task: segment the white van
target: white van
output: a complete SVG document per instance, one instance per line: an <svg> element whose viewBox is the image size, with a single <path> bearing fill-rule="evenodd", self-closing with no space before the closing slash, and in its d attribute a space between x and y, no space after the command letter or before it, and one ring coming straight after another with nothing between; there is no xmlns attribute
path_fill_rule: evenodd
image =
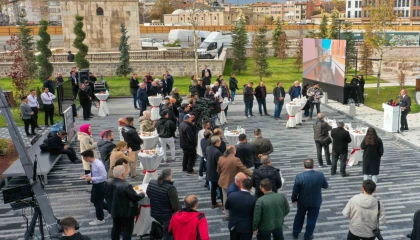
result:
<svg viewBox="0 0 420 240"><path fill-rule="evenodd" d="M180 40L181 47L190 47L191 44L192 46L193 40L193 30L176 29L175 30L171 30L168 35L168 41L171 43L175 42L176 40ZM200 43L204 41L209 35L210 31L201 31L196 30L197 34L200 39Z"/></svg>
<svg viewBox="0 0 420 240"><path fill-rule="evenodd" d="M199 54L199 58L204 58L208 59L215 58L218 54L218 52L222 46L229 48L231 47L232 41L232 33L230 32L212 32L201 44L197 50ZM248 32L247 34L248 38L248 44L252 43L251 42L251 36Z"/></svg>

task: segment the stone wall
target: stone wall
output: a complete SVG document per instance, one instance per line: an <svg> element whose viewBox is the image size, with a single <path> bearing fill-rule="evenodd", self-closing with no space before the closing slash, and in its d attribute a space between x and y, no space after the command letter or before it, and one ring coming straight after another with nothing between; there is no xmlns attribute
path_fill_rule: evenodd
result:
<svg viewBox="0 0 420 240"><path fill-rule="evenodd" d="M150 72L152 76L157 76L161 77L163 73L167 70L174 76L191 76L195 74L194 65L194 59L178 59L176 60L134 60L130 61L131 67L141 76L148 72ZM90 62L90 71L94 73L97 76L103 75L104 76L115 76L115 72L118 62ZM221 59L199 59L199 69L201 70L204 65L207 65L209 69L211 69L213 75L216 76L222 74L225 66L226 58L226 52L221 54ZM63 63L57 62L53 63L54 68L54 75L58 72L62 72L64 76L68 76L68 74L75 65L74 63L62 62ZM6 73L10 72L11 63L0 63L0 77L7 77Z"/></svg>
<svg viewBox="0 0 420 240"><path fill-rule="evenodd" d="M124 23L128 31L130 37L129 42L132 51L140 50L140 32L138 23L139 17L138 0L104 0L96 1L74 0L61 0L62 21L63 29L63 41L65 50L70 50L76 52L76 49L72 46L75 36L73 32L73 28L76 21L74 16L79 15L84 17L84 24L83 29L86 33L86 38L84 43L89 46L89 52L113 51L118 50L121 35L120 30L120 24ZM98 15L97 12L100 8L103 10L103 15Z"/></svg>

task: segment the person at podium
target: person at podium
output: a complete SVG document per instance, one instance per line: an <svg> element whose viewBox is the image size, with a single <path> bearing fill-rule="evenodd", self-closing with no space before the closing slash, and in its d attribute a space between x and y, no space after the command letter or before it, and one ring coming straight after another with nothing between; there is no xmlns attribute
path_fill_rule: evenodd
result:
<svg viewBox="0 0 420 240"><path fill-rule="evenodd" d="M402 132L408 130L407 116L408 114L411 110L410 105L411 107L411 100L409 96L407 94L407 90L403 89L400 92L400 101L398 105L401 107L401 124L400 131Z"/></svg>

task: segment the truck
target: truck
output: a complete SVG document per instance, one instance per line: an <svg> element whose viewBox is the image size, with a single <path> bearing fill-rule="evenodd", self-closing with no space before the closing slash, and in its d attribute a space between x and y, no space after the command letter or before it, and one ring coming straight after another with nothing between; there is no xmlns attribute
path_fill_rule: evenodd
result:
<svg viewBox="0 0 420 240"><path fill-rule="evenodd" d="M189 47L192 45L193 41L193 32L192 30L178 29L174 29L176 30L171 30L168 35L168 41L171 43L176 42L174 41L179 40L180 42L181 47ZM196 31L198 36L200 39L200 43L204 41L209 35L211 31L203 31L199 30L201 31Z"/></svg>
<svg viewBox="0 0 420 240"><path fill-rule="evenodd" d="M218 54L219 50L223 47L222 46L226 47L230 47L232 43L232 33L230 32L222 32L219 31L215 32L211 32L208 37L204 40L198 48L197 51L199 54L199 58L210 59L215 58ZM248 38L248 44L252 43L251 42L251 37L249 33L247 34Z"/></svg>

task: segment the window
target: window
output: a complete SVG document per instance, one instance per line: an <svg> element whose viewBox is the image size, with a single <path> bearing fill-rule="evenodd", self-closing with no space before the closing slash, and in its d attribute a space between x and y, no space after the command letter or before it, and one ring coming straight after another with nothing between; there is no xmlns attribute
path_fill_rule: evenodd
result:
<svg viewBox="0 0 420 240"><path fill-rule="evenodd" d="M97 17L98 16L103 16L104 14L104 12L102 8L100 7L99 6L96 10Z"/></svg>
<svg viewBox="0 0 420 240"><path fill-rule="evenodd" d="M204 20L204 17L202 17L201 20Z"/></svg>
<svg viewBox="0 0 420 240"><path fill-rule="evenodd" d="M361 18L361 11L359 11L359 18Z"/></svg>
<svg viewBox="0 0 420 240"><path fill-rule="evenodd" d="M347 14L347 18L351 18L350 13L350 11L348 11Z"/></svg>
<svg viewBox="0 0 420 240"><path fill-rule="evenodd" d="M227 19L230 20L230 16L227 16Z"/></svg>
<svg viewBox="0 0 420 240"><path fill-rule="evenodd" d="M406 10L406 17L409 17L409 10Z"/></svg>
<svg viewBox="0 0 420 240"><path fill-rule="evenodd" d="M364 12L364 16L366 19L367 15L366 11L364 11Z"/></svg>
<svg viewBox="0 0 420 240"><path fill-rule="evenodd" d="M348 1L348 8L351 8L351 1Z"/></svg>
<svg viewBox="0 0 420 240"><path fill-rule="evenodd" d="M413 2L413 6L417 6L416 5L417 0L414 0ZM414 15L414 14L413 13L413 15Z"/></svg>
<svg viewBox="0 0 420 240"><path fill-rule="evenodd" d="M182 21L183 19L181 16L180 20Z"/></svg>
<svg viewBox="0 0 420 240"><path fill-rule="evenodd" d="M401 7L401 0L398 0L398 7Z"/></svg>
<svg viewBox="0 0 420 240"><path fill-rule="evenodd" d="M356 1L355 4L355 8L358 8L358 1Z"/></svg>
<svg viewBox="0 0 420 240"><path fill-rule="evenodd" d="M357 16L357 11L354 11L354 14L356 18Z"/></svg>
<svg viewBox="0 0 420 240"><path fill-rule="evenodd" d="M359 8L363 7L362 6L362 1L359 1Z"/></svg>
<svg viewBox="0 0 420 240"><path fill-rule="evenodd" d="M217 18L218 17L214 16L214 20L217 20Z"/></svg>
<svg viewBox="0 0 420 240"><path fill-rule="evenodd" d="M416 17L416 10L413 10L413 17Z"/></svg>

